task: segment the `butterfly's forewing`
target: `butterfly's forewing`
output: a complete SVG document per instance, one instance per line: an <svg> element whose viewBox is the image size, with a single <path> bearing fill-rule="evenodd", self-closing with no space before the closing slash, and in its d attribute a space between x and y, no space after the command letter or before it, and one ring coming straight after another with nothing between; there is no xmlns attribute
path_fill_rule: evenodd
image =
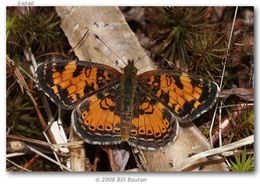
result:
<svg viewBox="0 0 260 186"><path fill-rule="evenodd" d="M172 114L162 103L157 100L153 98L141 89L139 86L136 91L135 101L134 108L133 117L130 129L129 139L128 140L130 144L136 145L142 148L147 149L155 149L164 146L169 142L174 140L177 136L178 126Z"/></svg>
<svg viewBox="0 0 260 186"><path fill-rule="evenodd" d="M84 99L107 87L118 83L119 78L121 75L121 73L111 67L95 63L82 61L58 61L56 62L46 62L39 65L36 70L36 74L39 87L59 106L66 109L70 109L73 108Z"/></svg>
<svg viewBox="0 0 260 186"><path fill-rule="evenodd" d="M72 125L74 129L81 138L87 142L91 144L100 144L104 145L111 144L116 144L121 143L121 133L120 135L121 120L119 116L116 111L117 102L118 96L118 85L105 89L101 91L96 94L89 97L76 106L72 113Z"/></svg>
<svg viewBox="0 0 260 186"><path fill-rule="evenodd" d="M169 71L150 71L142 74L138 76L139 85L152 96L166 106L170 111L176 115L179 120L183 122L190 121L197 118L203 113L213 106L216 101L218 95L219 89L218 85L214 82L201 79L189 75L185 73L180 73Z"/></svg>

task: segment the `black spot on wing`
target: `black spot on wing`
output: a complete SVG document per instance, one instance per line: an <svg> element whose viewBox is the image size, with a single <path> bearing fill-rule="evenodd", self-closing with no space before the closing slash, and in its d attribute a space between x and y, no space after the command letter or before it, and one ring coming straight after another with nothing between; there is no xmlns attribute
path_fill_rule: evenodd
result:
<svg viewBox="0 0 260 186"><path fill-rule="evenodd" d="M169 90L168 93L166 93L163 91L161 91L160 100L162 100L163 103L168 105L170 99L169 94Z"/></svg>
<svg viewBox="0 0 260 186"><path fill-rule="evenodd" d="M152 105L155 105L158 101L154 99L152 99L148 102Z"/></svg>
<svg viewBox="0 0 260 186"><path fill-rule="evenodd" d="M106 76L105 78L104 71L105 73L104 69L99 68L97 71L97 78L96 76L98 86L101 87L106 85L107 83Z"/></svg>
<svg viewBox="0 0 260 186"><path fill-rule="evenodd" d="M99 92L96 94L98 99L104 99L105 97L104 93L103 92Z"/></svg>
<svg viewBox="0 0 260 186"><path fill-rule="evenodd" d="M193 106L195 101L192 102L194 103L188 102L186 101L183 106L183 110L184 109L186 113L191 113L191 112L193 108Z"/></svg>
<svg viewBox="0 0 260 186"><path fill-rule="evenodd" d="M202 91L201 95L199 99L200 102L204 102L207 98L208 99L210 93L211 85L212 84L204 83L202 87L201 86Z"/></svg>
<svg viewBox="0 0 260 186"><path fill-rule="evenodd" d="M74 71L72 75L74 78L80 75L82 71L83 68L81 67L77 67L75 71Z"/></svg>
<svg viewBox="0 0 260 186"><path fill-rule="evenodd" d="M176 86L180 89L183 89L183 85L182 82L181 82L179 77L174 77L175 82Z"/></svg>
<svg viewBox="0 0 260 186"><path fill-rule="evenodd" d="M201 82L201 80L191 78L191 84L194 86L192 87L200 86Z"/></svg>
<svg viewBox="0 0 260 186"><path fill-rule="evenodd" d="M86 95L90 95L91 93L96 91L96 89L94 87L94 83L88 83L90 84L86 84L86 86L84 88L84 93L86 93Z"/></svg>

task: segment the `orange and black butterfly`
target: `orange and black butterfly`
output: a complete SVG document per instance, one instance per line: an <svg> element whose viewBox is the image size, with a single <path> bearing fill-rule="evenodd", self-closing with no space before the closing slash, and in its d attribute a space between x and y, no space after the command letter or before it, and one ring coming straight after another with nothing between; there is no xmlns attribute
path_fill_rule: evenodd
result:
<svg viewBox="0 0 260 186"><path fill-rule="evenodd" d="M129 60L122 73L111 67L97 63L82 61L63 61L43 63L37 67L36 72L39 87L60 107L66 109L73 109L72 116L72 126L79 136L88 143L105 145L110 144L119 144L125 141L131 145L140 147L144 149L155 149L163 146L176 138L178 129L175 118L182 122L190 121L198 117L212 107L215 102L218 95L219 89L218 85L214 82L192 77L185 73L179 73L166 70L156 70L150 71L137 75L137 71L133 61Z"/></svg>

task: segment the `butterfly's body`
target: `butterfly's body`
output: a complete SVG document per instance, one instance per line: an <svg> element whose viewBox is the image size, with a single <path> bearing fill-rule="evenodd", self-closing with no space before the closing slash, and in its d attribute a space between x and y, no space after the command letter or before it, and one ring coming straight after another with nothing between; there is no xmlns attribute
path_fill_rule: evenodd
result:
<svg viewBox="0 0 260 186"><path fill-rule="evenodd" d="M73 109L72 116L72 126L79 136L88 143L95 144L118 144L126 141L131 145L140 147L146 149L155 149L163 146L177 138L178 126L175 121L175 118L182 122L190 121L198 117L212 107L216 100L219 89L216 83L191 76L185 73L158 70L150 71L137 75L137 70L133 61L129 61L122 73L111 67L96 63L81 61L64 61L45 63L40 64L36 69L36 73L39 87L59 106L66 109Z"/></svg>
<svg viewBox="0 0 260 186"><path fill-rule="evenodd" d="M133 103L134 105L135 94L137 86L137 70L134 65L134 61L129 61L128 65L124 68L124 73L121 78L120 81L120 94L118 98L118 102L119 102L118 106L119 108L117 109L121 119L121 140L124 141L128 141L131 125L134 106Z"/></svg>

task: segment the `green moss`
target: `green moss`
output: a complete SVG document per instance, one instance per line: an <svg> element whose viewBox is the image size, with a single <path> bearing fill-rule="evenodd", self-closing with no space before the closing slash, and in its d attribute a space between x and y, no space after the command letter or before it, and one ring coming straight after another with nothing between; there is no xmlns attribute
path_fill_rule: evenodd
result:
<svg viewBox="0 0 260 186"><path fill-rule="evenodd" d="M242 155L240 154L235 154L234 157L235 161L231 161L231 164L230 169L234 172L247 172L254 171L254 156L252 155L247 155L247 153L246 148L245 148L242 153Z"/></svg>

